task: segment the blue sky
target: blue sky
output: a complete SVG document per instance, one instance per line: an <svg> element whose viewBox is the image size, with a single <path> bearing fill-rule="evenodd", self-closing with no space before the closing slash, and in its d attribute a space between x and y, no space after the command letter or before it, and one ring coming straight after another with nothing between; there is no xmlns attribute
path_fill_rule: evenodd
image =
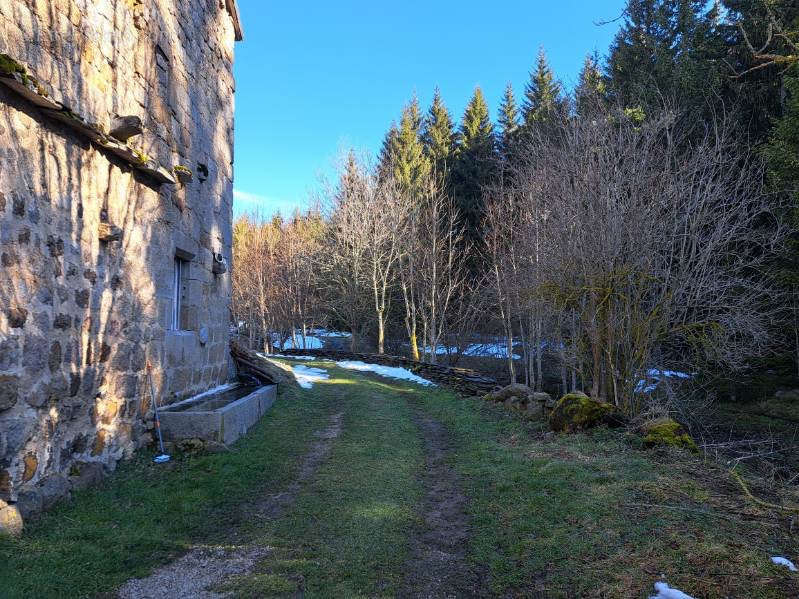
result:
<svg viewBox="0 0 799 599"><path fill-rule="evenodd" d="M518 99L522 94L539 47L544 46L556 75L569 87L573 86L585 55L596 50L603 56L617 29L618 23L596 26L597 22L617 18L625 0L496 0L492 2L469 0L439 0L391 2L383 0L295 1L239 0L245 39L236 45L235 213L258 210L263 216L305 205L311 191L319 187L320 176L331 176L335 157L350 146L364 152L376 152L390 123L398 118L402 107L415 92L426 110L436 85L457 122L476 85L482 86L494 117L506 82L512 82Z"/></svg>

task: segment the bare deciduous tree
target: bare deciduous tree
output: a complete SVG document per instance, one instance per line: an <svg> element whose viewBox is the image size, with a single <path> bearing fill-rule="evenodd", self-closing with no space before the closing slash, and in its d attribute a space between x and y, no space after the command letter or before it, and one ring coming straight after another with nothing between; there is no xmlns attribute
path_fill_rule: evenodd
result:
<svg viewBox="0 0 799 599"><path fill-rule="evenodd" d="M675 361L684 369L697 370L708 364L730 369L743 367L747 359L768 349L774 293L767 265L782 237L782 230L762 189L760 166L735 150L723 122L692 147L682 133L680 120L668 112L637 124L619 110L587 118L565 118L555 130L530 138L506 196L495 200L490 211L496 254L494 265L504 311L526 310L541 300L555 319L553 342L564 343L562 332L568 330L585 378L591 380L591 394L633 412L636 383L649 368ZM517 224L510 232L502 223L512 220Z"/></svg>

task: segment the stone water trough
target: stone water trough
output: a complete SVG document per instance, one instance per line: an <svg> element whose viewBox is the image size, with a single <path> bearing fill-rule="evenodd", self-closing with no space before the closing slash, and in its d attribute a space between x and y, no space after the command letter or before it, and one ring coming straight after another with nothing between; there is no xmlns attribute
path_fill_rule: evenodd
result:
<svg viewBox="0 0 799 599"><path fill-rule="evenodd" d="M242 436L272 407L276 398L277 386L273 384L262 385L239 382L230 384L159 409L161 428L165 441L178 441L183 439L196 438L229 445Z"/></svg>

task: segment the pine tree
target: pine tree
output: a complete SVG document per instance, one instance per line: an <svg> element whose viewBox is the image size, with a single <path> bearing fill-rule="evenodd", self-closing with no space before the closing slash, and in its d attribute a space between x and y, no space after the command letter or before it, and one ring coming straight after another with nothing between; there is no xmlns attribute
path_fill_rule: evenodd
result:
<svg viewBox="0 0 799 599"><path fill-rule="evenodd" d="M538 123L542 123L548 121L560 111L564 109L564 102L560 83L556 80L548 62L544 49L540 48L535 69L531 74L530 80L525 90L525 96L522 108L524 127L530 130Z"/></svg>
<svg viewBox="0 0 799 599"><path fill-rule="evenodd" d="M598 57L596 53L592 55L587 55L580 73L574 95L575 99L575 109L578 114L584 116L595 112L601 105L605 98L606 90L606 85L600 70Z"/></svg>
<svg viewBox="0 0 799 599"><path fill-rule="evenodd" d="M612 43L608 59L608 71L611 93L616 100L627 106L660 107L664 99L675 100L682 106L690 109L705 110L707 99L715 94L728 74L723 72L725 53L721 39L715 32L718 22L717 5L707 10L707 0L628 0L625 15L625 22Z"/></svg>
<svg viewBox="0 0 799 599"><path fill-rule="evenodd" d="M346 165L340 177L338 197L340 203L347 203L357 191L361 177L360 165L353 149L348 150Z"/></svg>
<svg viewBox="0 0 799 599"><path fill-rule="evenodd" d="M504 160L509 160L513 153L519 127L519 115L511 82L509 82L506 87L499 110L498 122L499 124L498 145L498 149L501 155Z"/></svg>
<svg viewBox="0 0 799 599"><path fill-rule="evenodd" d="M422 120L418 101L415 96L404 108L399 127L393 142L393 173L399 185L412 194L419 192L430 173L431 166L420 137Z"/></svg>
<svg viewBox="0 0 799 599"><path fill-rule="evenodd" d="M424 145L425 152L435 176L444 183L444 188L448 187L449 178L456 147L456 136L452 119L441 97L440 90L436 88L434 94L434 98L423 124L422 140Z"/></svg>
<svg viewBox="0 0 799 599"><path fill-rule="evenodd" d="M459 131L457 157L453 171L453 188L456 201L467 226L467 235L472 243L479 245L481 238L480 232L483 215L483 204L482 199L483 187L493 181L497 168L498 159L495 144L493 126L490 120L489 111L482 91L478 86L466 108Z"/></svg>
<svg viewBox="0 0 799 599"><path fill-rule="evenodd" d="M775 120L783 114L783 101L787 98L783 84L784 74L786 81L795 75L794 69L786 71L784 65L773 65L748 72L741 78L724 77L723 96L728 105L735 103L743 120L741 127L754 145L765 141ZM720 53L724 60L719 62L728 69L725 75L732 71L742 73L758 64L755 60L743 36L744 32L752 45L759 50L768 41L770 21L764 0L723 0L723 7L716 7L715 11L724 13L725 18L717 28L722 47ZM768 6L785 29L789 31L799 30L799 3L782 1L770 2ZM766 51L778 55L796 54L780 38L772 35Z"/></svg>
<svg viewBox="0 0 799 599"><path fill-rule="evenodd" d="M785 99L782 116L774 121L774 125L769 135L768 142L764 145L762 150L767 166L769 185L777 192L790 192L792 199L794 227L799 225L799 66L794 66L784 77ZM799 273L795 281L799 284Z"/></svg>
<svg viewBox="0 0 799 599"><path fill-rule="evenodd" d="M398 148L398 142L399 132L395 122L392 123L384 138L378 158L378 172L381 179L385 177L393 174L394 164L397 156Z"/></svg>

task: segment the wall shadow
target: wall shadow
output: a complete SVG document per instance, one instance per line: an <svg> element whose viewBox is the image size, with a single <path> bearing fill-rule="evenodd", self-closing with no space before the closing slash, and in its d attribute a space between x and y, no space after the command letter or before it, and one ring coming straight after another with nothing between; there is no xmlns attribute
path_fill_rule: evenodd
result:
<svg viewBox="0 0 799 599"><path fill-rule="evenodd" d="M211 251L223 251L230 264L232 185L232 165L218 165L232 154L232 97L216 97L190 81L214 71L225 51L205 42L232 31L228 15L214 3L153 1L147 5L121 0L107 0L88 7L77 23L66 24L55 3L38 3L44 13L35 13L21 3L14 4L12 18L0 9L0 31L7 33L0 49L26 63L52 93L79 114L107 123L114 115L139 114L146 132L136 144L166 165L208 165L208 177L174 189L160 186L0 85L0 399L0 499L24 502L27 498L33 508L45 507L50 498L64 494L98 463L107 469L150 439L144 418L149 409L145 367L148 360L154 364L156 392L171 400L212 386L228 374L217 325L210 343L188 355L169 356L167 311L175 247L182 244L196 248L197 273L210 268ZM198 325L219 319L230 290L229 277L197 276ZM121 241L106 243L97 239L99 221L108 221L124 230ZM50 31L66 31L67 40L48 41ZM20 35L13 30L18 20L32 25ZM155 59L157 52L167 57L167 64ZM152 83L142 90L136 80ZM108 93L105 104L95 100Z"/></svg>

